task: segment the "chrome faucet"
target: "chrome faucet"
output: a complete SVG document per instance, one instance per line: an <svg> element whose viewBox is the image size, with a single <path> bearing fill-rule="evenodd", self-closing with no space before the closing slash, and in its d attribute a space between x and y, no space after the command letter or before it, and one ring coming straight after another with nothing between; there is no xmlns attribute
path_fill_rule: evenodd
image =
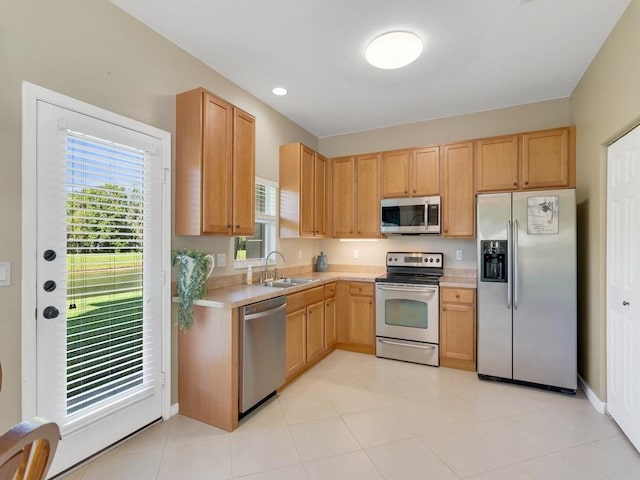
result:
<svg viewBox="0 0 640 480"><path fill-rule="evenodd" d="M265 259L264 280L267 281L268 279L268 263L269 257L273 254L278 254L282 258L283 262L287 263L286 262L284 255L280 252L276 250L274 250L270 252L265 256Z"/></svg>

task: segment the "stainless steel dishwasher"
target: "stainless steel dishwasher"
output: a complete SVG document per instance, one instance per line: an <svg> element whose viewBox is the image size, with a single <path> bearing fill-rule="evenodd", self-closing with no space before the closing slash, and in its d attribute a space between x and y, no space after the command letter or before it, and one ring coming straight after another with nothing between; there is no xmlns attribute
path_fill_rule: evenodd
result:
<svg viewBox="0 0 640 480"><path fill-rule="evenodd" d="M275 393L276 389L285 383L286 317L286 296L280 296L275 298L251 304L240 308L240 353L239 406L241 416L263 400Z"/></svg>

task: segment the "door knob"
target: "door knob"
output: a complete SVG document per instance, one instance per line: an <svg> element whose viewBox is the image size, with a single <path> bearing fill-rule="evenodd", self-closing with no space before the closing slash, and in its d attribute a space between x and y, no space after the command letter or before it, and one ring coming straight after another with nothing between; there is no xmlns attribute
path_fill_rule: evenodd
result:
<svg viewBox="0 0 640 480"><path fill-rule="evenodd" d="M628 306L631 304L627 301L623 301L622 304L624 306Z"/></svg>
<svg viewBox="0 0 640 480"><path fill-rule="evenodd" d="M48 306L44 309L43 314L44 318L49 319L53 319L59 316L59 310L55 307L51 306Z"/></svg>

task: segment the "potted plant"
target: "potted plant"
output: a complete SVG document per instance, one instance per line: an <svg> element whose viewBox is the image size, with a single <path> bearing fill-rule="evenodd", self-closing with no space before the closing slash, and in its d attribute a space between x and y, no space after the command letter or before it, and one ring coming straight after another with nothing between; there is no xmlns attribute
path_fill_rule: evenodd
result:
<svg viewBox="0 0 640 480"><path fill-rule="evenodd" d="M185 249L172 252L172 266L178 265L177 288L178 299L177 322L180 329L187 330L190 328L193 322L193 305L195 301L204 297L207 293L206 282L213 270L215 265L213 256L194 250Z"/></svg>

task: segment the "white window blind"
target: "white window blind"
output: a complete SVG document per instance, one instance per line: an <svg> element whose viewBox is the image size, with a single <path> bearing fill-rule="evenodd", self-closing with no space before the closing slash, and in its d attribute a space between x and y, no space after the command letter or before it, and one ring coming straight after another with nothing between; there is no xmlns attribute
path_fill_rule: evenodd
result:
<svg viewBox="0 0 640 480"><path fill-rule="evenodd" d="M250 265L259 265L268 251L275 249L277 222L278 188L276 184L268 180L257 177L255 187L255 234L251 237L235 237L234 242L234 263L235 267L240 268Z"/></svg>
<svg viewBox="0 0 640 480"><path fill-rule="evenodd" d="M66 137L66 176L67 280L66 411L69 416L98 406L109 399L143 389L152 383L148 373L154 371L147 354L150 338L149 325L145 322L144 291L145 206L146 202L145 152L74 132L68 131Z"/></svg>

